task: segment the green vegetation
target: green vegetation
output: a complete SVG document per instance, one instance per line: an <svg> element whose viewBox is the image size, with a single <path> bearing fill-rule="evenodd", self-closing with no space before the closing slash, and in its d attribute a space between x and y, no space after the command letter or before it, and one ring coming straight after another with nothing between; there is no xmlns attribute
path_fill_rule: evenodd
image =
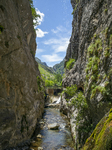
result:
<svg viewBox="0 0 112 150"><path fill-rule="evenodd" d="M74 9L72 13L72 15L73 15L77 8L80 1L81 0L76 0L76 4Z"/></svg>
<svg viewBox="0 0 112 150"><path fill-rule="evenodd" d="M106 15L108 11L108 10L109 9L105 9L104 11Z"/></svg>
<svg viewBox="0 0 112 150"><path fill-rule="evenodd" d="M73 15L77 8L78 4L79 3L77 3L72 13L72 15Z"/></svg>
<svg viewBox="0 0 112 150"><path fill-rule="evenodd" d="M87 108L88 107L84 94L82 92L78 92L77 94L78 95L74 97L71 101L71 105L74 105L76 109L77 108L79 110L81 110L80 113L81 116L82 109Z"/></svg>
<svg viewBox="0 0 112 150"><path fill-rule="evenodd" d="M37 14L36 9L35 9L33 4L33 0L29 0L31 8L33 20L33 24L34 26L38 26L39 25L38 20L39 17L40 19L40 15Z"/></svg>
<svg viewBox="0 0 112 150"><path fill-rule="evenodd" d="M41 76L37 76L37 78L38 90L41 91L43 90L43 85L42 84L43 82L41 78L39 77Z"/></svg>
<svg viewBox="0 0 112 150"><path fill-rule="evenodd" d="M65 61L64 60L60 62L60 63L53 66L53 71L54 69L55 73L63 75L64 73L64 63Z"/></svg>
<svg viewBox="0 0 112 150"><path fill-rule="evenodd" d="M61 86L62 78L63 77L59 74L55 74L51 68L47 66L43 65L39 63L37 64L39 64L39 68L42 78L45 83L46 88L47 87L56 86Z"/></svg>
<svg viewBox="0 0 112 150"><path fill-rule="evenodd" d="M70 108L71 110L71 107L74 107L76 111L77 109L77 116L75 118L76 121L75 121L77 132L78 130L78 136L80 137L82 133L83 133L83 134L85 137L86 140L88 134L86 133L89 133L93 127L93 126L89 121L87 118L88 110L88 105L85 97L82 91L80 91L77 89L77 85L71 85L73 86L67 87L66 88L63 92L65 95L67 103L67 106L70 107L69 110ZM72 114L71 117L73 117Z"/></svg>
<svg viewBox="0 0 112 150"><path fill-rule="evenodd" d="M100 58L102 54L102 51L104 51L103 55L106 60L110 55L110 50L109 46L105 45L104 47L104 40L100 39L98 35L95 34L93 38L93 41L90 45L87 50L87 59L88 63L87 63L85 71L86 73L85 90L85 92L89 82L91 81L92 84L91 85L89 88L90 88L90 99L96 98L94 97L97 96L98 93L100 93L104 96L108 96L109 94L109 88L108 84L105 83L108 82L109 84L108 79L106 73L106 71L104 75L100 75L100 67L102 63L101 59ZM108 33L108 29L107 27L103 33L105 37L106 35L106 38ZM103 84L100 85L100 84L102 80L105 80ZM111 39L111 35L110 38ZM110 41L111 44L111 40Z"/></svg>
<svg viewBox="0 0 112 150"><path fill-rule="evenodd" d="M84 150L111 150L112 148L112 109L111 109L108 115L105 116L97 125L90 137L87 139L85 144L83 148L81 149Z"/></svg>
<svg viewBox="0 0 112 150"><path fill-rule="evenodd" d="M70 70L71 69L72 69L75 63L75 59L70 58L68 62L66 64L66 69Z"/></svg>
<svg viewBox="0 0 112 150"><path fill-rule="evenodd" d="M71 98L72 98L70 103L69 106L73 106L77 109L78 109L77 123L82 119L84 112L84 108L85 110L88 106L84 95L82 92L83 91L78 91L77 86L78 85L73 85L69 87L65 87L67 88L63 91L66 93L66 97L67 103L70 99Z"/></svg>
<svg viewBox="0 0 112 150"><path fill-rule="evenodd" d="M75 85L71 85L73 86L67 87L66 88L64 91L67 95L68 98L71 98L76 94L77 90L77 86Z"/></svg>
<svg viewBox="0 0 112 150"><path fill-rule="evenodd" d="M55 77L56 81L60 83L62 82L62 76L60 74L56 74Z"/></svg>

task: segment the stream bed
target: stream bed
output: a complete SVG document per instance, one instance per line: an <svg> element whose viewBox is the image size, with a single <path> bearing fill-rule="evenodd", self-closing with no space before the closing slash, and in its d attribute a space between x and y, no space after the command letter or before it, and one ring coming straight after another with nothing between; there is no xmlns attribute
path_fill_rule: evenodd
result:
<svg viewBox="0 0 112 150"><path fill-rule="evenodd" d="M34 150L74 150L73 147L73 143L70 131L70 128L68 119L66 119L66 116L60 113L59 109L53 108L45 108L45 112L43 116L43 119L41 119L40 124L40 131L38 135L36 135L36 137L32 143L30 148ZM57 123L59 127L58 128L57 130L52 130L48 129L48 125L53 123Z"/></svg>

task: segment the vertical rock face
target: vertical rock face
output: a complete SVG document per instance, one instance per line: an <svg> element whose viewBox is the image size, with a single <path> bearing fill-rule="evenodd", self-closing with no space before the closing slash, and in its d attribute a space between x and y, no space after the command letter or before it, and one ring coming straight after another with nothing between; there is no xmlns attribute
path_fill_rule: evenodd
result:
<svg viewBox="0 0 112 150"><path fill-rule="evenodd" d="M13 147L22 142L24 142L30 138L34 132L37 121L41 116L43 111L44 105L44 95L41 89L42 84L39 71L38 69L38 65L35 61L34 56L36 48L36 44L35 40L36 36L33 27L33 23L30 5L28 0L1 0L0 3L0 149L5 149L9 147Z"/></svg>
<svg viewBox="0 0 112 150"><path fill-rule="evenodd" d="M73 7L73 15L72 30L72 34L70 39L70 43L68 46L67 53L65 59L65 68L67 62L69 58L73 58L77 61L76 62L72 69L68 71L67 70L66 77L63 81L63 86L66 87L75 84L79 87L77 88L82 90L87 101L89 108L87 109L88 115L87 113L86 119L90 121L94 128L99 121L109 110L112 105L111 103L112 93L111 94L112 86L112 31L112 1L108 0L71 0L71 3ZM63 97L62 102L62 110L68 112L66 111L70 109L66 104L68 102L66 102ZM85 140L83 130L80 136L80 139L77 140L79 144L83 143ZM73 115L71 121L74 115L74 120L75 118L76 120L76 114L73 113L77 110L74 107L72 110ZM85 138L88 135L89 131L85 134ZM74 133L76 136L76 132L74 127ZM71 119L69 111L68 115Z"/></svg>

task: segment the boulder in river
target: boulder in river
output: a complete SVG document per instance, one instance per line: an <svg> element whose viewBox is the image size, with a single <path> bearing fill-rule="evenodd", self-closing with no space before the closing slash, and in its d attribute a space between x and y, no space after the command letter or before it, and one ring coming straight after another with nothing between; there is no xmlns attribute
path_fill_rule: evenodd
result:
<svg viewBox="0 0 112 150"><path fill-rule="evenodd" d="M42 147L38 147L38 150L43 150L43 148Z"/></svg>
<svg viewBox="0 0 112 150"><path fill-rule="evenodd" d="M39 134L38 133L37 138L42 138L42 136L43 135Z"/></svg>
<svg viewBox="0 0 112 150"><path fill-rule="evenodd" d="M53 130L58 130L59 126L57 123L53 123L48 125L48 129Z"/></svg>

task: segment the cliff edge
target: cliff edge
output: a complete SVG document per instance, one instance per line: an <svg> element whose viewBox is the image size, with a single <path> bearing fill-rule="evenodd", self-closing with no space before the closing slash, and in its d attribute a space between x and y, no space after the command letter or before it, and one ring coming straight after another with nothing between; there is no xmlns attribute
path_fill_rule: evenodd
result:
<svg viewBox="0 0 112 150"><path fill-rule="evenodd" d="M112 92L111 94L112 88L112 1L108 0L70 0L73 8L73 12L72 33L68 47L65 59L66 76L63 80L63 87L66 88L76 84L77 86L77 93L75 97L70 95L70 92L65 92L62 97L61 104L61 110L67 115L70 120L71 124L71 128L76 146L76 149L80 149L83 145L85 141L90 135L97 124L105 114L109 111L112 106ZM70 64L70 59L75 59L75 62L71 69L67 69L68 61ZM70 91L70 88L67 89Z"/></svg>
<svg viewBox="0 0 112 150"><path fill-rule="evenodd" d="M38 68L38 64L36 62L34 57L36 49L36 44L35 40L36 36L33 26L33 22L30 4L28 0L1 0L0 3L0 149L5 149L11 147L13 147L30 139L35 129L37 121L41 117L44 107L44 96L42 89L43 85Z"/></svg>

